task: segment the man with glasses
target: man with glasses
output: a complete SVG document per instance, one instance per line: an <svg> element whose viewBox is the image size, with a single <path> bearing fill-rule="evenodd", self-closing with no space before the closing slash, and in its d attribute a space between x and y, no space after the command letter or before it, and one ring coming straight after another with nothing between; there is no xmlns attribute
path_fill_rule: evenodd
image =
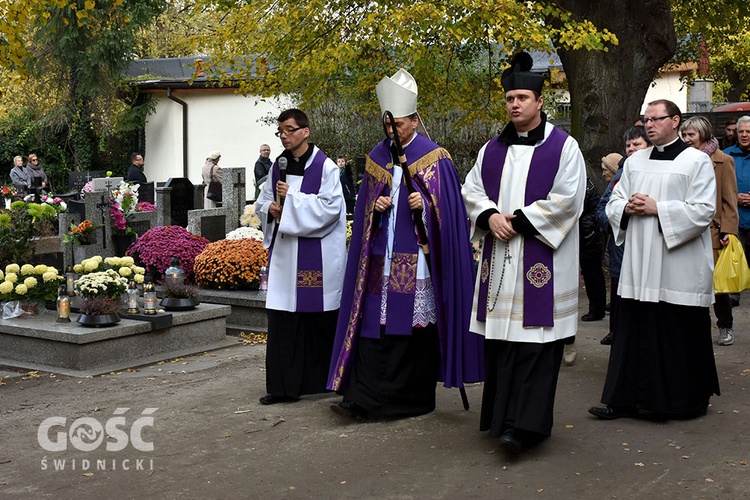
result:
<svg viewBox="0 0 750 500"><path fill-rule="evenodd" d="M713 258L710 225L716 210L716 184L713 165L708 155L685 144L678 136L682 116L678 107L669 100L658 100L648 104L643 120L647 134L654 146L634 152L625 162L621 179L614 188L606 210L616 243L625 243L618 292L620 297L617 332L612 341L608 370L602 397L603 407L592 407L588 411L597 418L608 420L624 417L647 416L660 419L697 417L705 414L712 394L719 394L719 385L713 353L709 307L713 301Z"/></svg>
<svg viewBox="0 0 750 500"><path fill-rule="evenodd" d="M262 144L259 151L260 155L254 166L255 190L255 197L257 198L260 192L261 185L266 181L268 173L272 167L272 163L269 157L271 152L270 146L267 144Z"/></svg>
<svg viewBox="0 0 750 500"><path fill-rule="evenodd" d="M131 164L127 173L126 181L132 182L147 183L147 179L144 172L144 161L143 156L139 153L131 153Z"/></svg>
<svg viewBox="0 0 750 500"><path fill-rule="evenodd" d="M750 116L742 116L736 121L737 142L724 150L725 153L732 157L735 164L735 171L737 180L738 192L737 200L739 216L738 238L743 244L746 257L750 263ZM739 306L740 294L730 294L730 301L733 306Z"/></svg>
<svg viewBox="0 0 750 500"><path fill-rule="evenodd" d="M265 405L297 401L301 395L325 392L327 378L338 314L345 261L346 219L345 206L337 165L316 146L308 142L310 127L308 117L299 108L283 111L278 118L278 131L284 150L274 164L256 202L256 210L262 221L265 247L269 249L268 284L266 303L268 318L268 333L266 363L266 384L268 394L260 398L260 403ZM279 166L283 159L287 166L282 170Z"/></svg>

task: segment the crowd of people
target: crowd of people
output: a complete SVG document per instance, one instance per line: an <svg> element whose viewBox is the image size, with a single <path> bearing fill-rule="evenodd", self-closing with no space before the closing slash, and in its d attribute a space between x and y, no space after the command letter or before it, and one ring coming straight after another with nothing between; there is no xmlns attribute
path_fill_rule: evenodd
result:
<svg viewBox="0 0 750 500"><path fill-rule="evenodd" d="M516 455L551 436L558 374L562 363L574 364L577 321L601 321L609 310L608 334L600 341L612 347L600 405L588 410L601 420L635 416L663 420L705 416L711 396L721 393L713 353L710 306L713 302L721 347L733 344L732 309L739 298L713 291L713 264L733 234L750 246L750 194L750 156L750 116L726 124L723 153L709 121L701 116L684 120L678 107L668 99L650 102L641 121L625 132L622 151L603 156L600 165L608 186L601 197L587 176L584 159L576 140L549 122L543 110L543 77L530 71L532 58L520 52L501 77L510 122L482 147L462 186L449 153L431 140L417 110L417 83L405 69L385 78L375 87L388 135L368 153L356 203L345 158L333 161L308 140L311 132L308 117L298 109L287 110L278 117L278 133L285 151L272 163L262 146L255 178L266 178L256 204L269 250L267 388L262 404L298 401L302 395L333 391L343 397L330 406L336 414L359 419L412 417L434 411L437 385L461 388L467 382L484 381L479 428L496 437L505 450ZM589 312L578 318L579 275L583 276L589 301ZM348 254L344 243L345 217L354 204L354 220ZM609 304L602 264L609 268ZM472 254L472 244L480 244L478 264Z"/></svg>

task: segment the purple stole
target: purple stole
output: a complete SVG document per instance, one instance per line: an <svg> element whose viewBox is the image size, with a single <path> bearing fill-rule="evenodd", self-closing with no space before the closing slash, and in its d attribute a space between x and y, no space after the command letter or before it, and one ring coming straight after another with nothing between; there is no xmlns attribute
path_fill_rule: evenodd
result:
<svg viewBox="0 0 750 500"><path fill-rule="evenodd" d="M388 228L395 216L395 230L387 290L387 303L385 333L389 335L411 335L415 301L418 245L412 213L408 205L408 190L402 177L397 207L383 214L380 227L376 231L370 252L371 266L368 270L368 281L363 299L363 314L360 336L367 338L380 338L380 317L383 269L387 247ZM392 166L389 148L381 148L383 150L371 152L375 164ZM410 148L416 160L425 154L417 148ZM383 187L382 195L389 196L396 188ZM370 200L373 204L378 194ZM392 167L386 170L392 175Z"/></svg>
<svg viewBox="0 0 750 500"><path fill-rule="evenodd" d="M524 306L523 327L550 327L554 325L553 250L535 237L524 238L524 260L523 264L524 292L523 302ZM555 126L546 141L534 150L527 178L525 194L525 207L540 199L546 199L558 171L563 147L568 135ZM508 143L498 141L497 136L490 140L485 150L482 166L482 179L485 190L490 200L498 201L501 181L508 148ZM489 275L495 242L492 234L488 233L485 240L480 268L481 275L478 296L478 304L477 321L486 322L489 284Z"/></svg>
<svg viewBox="0 0 750 500"><path fill-rule="evenodd" d="M296 312L319 312L324 311L323 276L321 238L298 237L297 265ZM304 170L303 180L299 191L308 194L318 194L322 178L323 166L327 158L323 152L319 150L313 159L312 163ZM274 199L276 196L276 185L279 179L279 165L275 162L272 168L272 182ZM269 251L269 264L273 249L276 239L274 235Z"/></svg>

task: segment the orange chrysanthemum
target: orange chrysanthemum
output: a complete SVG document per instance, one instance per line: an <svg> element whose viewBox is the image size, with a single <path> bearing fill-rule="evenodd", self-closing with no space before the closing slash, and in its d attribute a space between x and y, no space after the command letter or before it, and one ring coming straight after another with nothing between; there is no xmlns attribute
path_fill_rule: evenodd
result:
<svg viewBox="0 0 750 500"><path fill-rule="evenodd" d="M235 290L255 290L259 288L261 267L267 266L268 253L261 242L253 239L225 240L227 239L211 243L196 257L194 267L195 281L198 285L216 289Z"/></svg>

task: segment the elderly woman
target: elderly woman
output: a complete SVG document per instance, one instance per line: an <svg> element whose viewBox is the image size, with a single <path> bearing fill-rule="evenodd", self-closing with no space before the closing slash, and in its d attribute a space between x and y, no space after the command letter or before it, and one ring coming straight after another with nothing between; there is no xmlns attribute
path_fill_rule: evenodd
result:
<svg viewBox="0 0 750 500"><path fill-rule="evenodd" d="M608 185L620 167L619 164L623 157L620 153L611 153L606 156L602 158L602 173Z"/></svg>
<svg viewBox="0 0 750 500"><path fill-rule="evenodd" d="M738 231L737 186L734 162L732 158L720 150L718 141L713 135L713 130L710 121L702 116L696 116L686 119L681 125L681 136L685 143L702 151L709 155L713 163L717 190L716 214L711 224L714 263L718 257L718 251L729 243L729 234L736 235ZM714 311L717 317L717 326L719 330L718 345L725 346L733 344L734 340L732 311L728 294L715 294Z"/></svg>
<svg viewBox="0 0 750 500"><path fill-rule="evenodd" d="M208 198L208 189L211 181L222 182L222 172L221 167L218 166L221 156L220 151L212 151L207 157L204 165L202 168L202 178L205 185L204 192L204 208L216 208L218 203Z"/></svg>
<svg viewBox="0 0 750 500"><path fill-rule="evenodd" d="M10 172L11 181L18 188L25 190L30 184L29 176L24 167L23 162L23 158L20 156L15 156L13 160L14 164Z"/></svg>

